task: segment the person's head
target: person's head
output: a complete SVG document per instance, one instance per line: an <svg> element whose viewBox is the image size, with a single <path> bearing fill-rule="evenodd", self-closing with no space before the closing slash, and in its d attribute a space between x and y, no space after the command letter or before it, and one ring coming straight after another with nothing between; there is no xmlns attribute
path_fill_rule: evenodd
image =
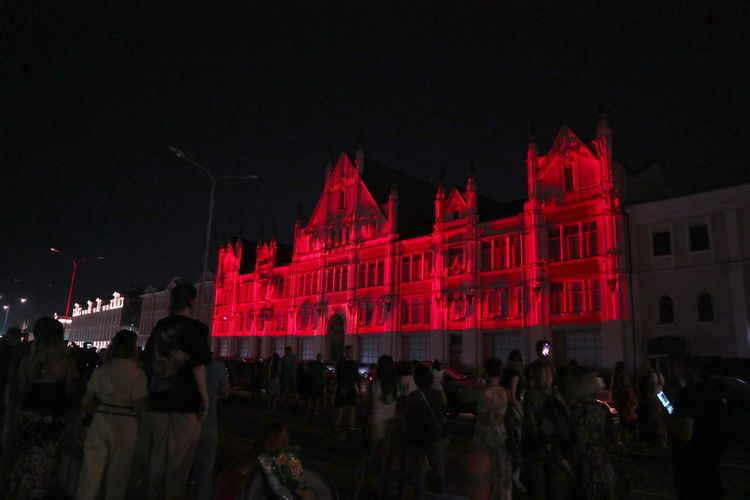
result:
<svg viewBox="0 0 750 500"><path fill-rule="evenodd" d="M694 382L700 378L696 369L693 359L688 352L681 351L674 351L669 354L669 362L673 376L677 379L680 385L684 386Z"/></svg>
<svg viewBox="0 0 750 500"><path fill-rule="evenodd" d="M527 378L531 386L538 389L546 389L552 387L554 380L554 375L550 366L548 363L542 360L537 360L530 364L528 368Z"/></svg>
<svg viewBox="0 0 750 500"><path fill-rule="evenodd" d="M576 401L596 399L601 391L601 387L594 371L584 367L573 367L568 370L566 385L566 400L570 405Z"/></svg>
<svg viewBox="0 0 750 500"><path fill-rule="evenodd" d="M551 356L551 344L547 339L542 339L536 343L536 353L538 358L545 358Z"/></svg>
<svg viewBox="0 0 750 500"><path fill-rule="evenodd" d="M433 376L431 370L426 366L420 364L414 367L414 379L415 383L420 389L424 389L432 386Z"/></svg>
<svg viewBox="0 0 750 500"><path fill-rule="evenodd" d="M51 343L54 342L63 342L64 336L64 326L58 321L51 317L42 317L37 319L32 329L34 335L34 339L38 341Z"/></svg>
<svg viewBox="0 0 750 500"><path fill-rule="evenodd" d="M490 357L485 362L485 373L488 378L492 378L499 379L501 375L502 371L502 364L501 360L495 357Z"/></svg>
<svg viewBox="0 0 750 500"><path fill-rule="evenodd" d="M190 284L179 284L172 289L170 293L170 305L169 309L171 314L187 314L192 313L195 307L195 301L197 294L195 287Z"/></svg>
<svg viewBox="0 0 750 500"><path fill-rule="evenodd" d="M513 369L520 372L523 368L523 357L520 351L514 350L509 353L508 360L507 364L508 368Z"/></svg>
<svg viewBox="0 0 750 500"><path fill-rule="evenodd" d="M322 362L323 357L322 353L317 353L316 358L316 360L320 362L321 360Z"/></svg>
<svg viewBox="0 0 750 500"><path fill-rule="evenodd" d="M457 494L475 500L489 500L492 495L492 467L491 460L487 453L481 450L475 448L471 448L463 453L458 462L458 466L455 470L455 478L451 482L454 486L450 489Z"/></svg>
<svg viewBox="0 0 750 500"><path fill-rule="evenodd" d="M130 330L123 329L117 332L110 343L108 352L110 357L115 358L135 358L138 352L137 347L137 334Z"/></svg>
<svg viewBox="0 0 750 500"><path fill-rule="evenodd" d="M291 346L287 345L284 349L285 354L290 354L292 353L292 349Z"/></svg>
<svg viewBox="0 0 750 500"><path fill-rule="evenodd" d="M6 332L4 337L4 341L12 345L17 345L23 342L23 333L19 328L15 327L10 327Z"/></svg>
<svg viewBox="0 0 750 500"><path fill-rule="evenodd" d="M290 440L287 425L279 420L274 419L266 422L262 425L256 437L255 448L262 453L274 454L283 450L289 446Z"/></svg>
<svg viewBox="0 0 750 500"><path fill-rule="evenodd" d="M353 358L353 347L350 345L346 345L344 348L344 357L348 360L352 360Z"/></svg>
<svg viewBox="0 0 750 500"><path fill-rule="evenodd" d="M396 367L397 373L399 377L404 376L408 376L413 374L414 365L408 361L399 361Z"/></svg>
<svg viewBox="0 0 750 500"><path fill-rule="evenodd" d="M432 361L432 369L437 371L441 371L442 369L442 364L440 360L436 359Z"/></svg>

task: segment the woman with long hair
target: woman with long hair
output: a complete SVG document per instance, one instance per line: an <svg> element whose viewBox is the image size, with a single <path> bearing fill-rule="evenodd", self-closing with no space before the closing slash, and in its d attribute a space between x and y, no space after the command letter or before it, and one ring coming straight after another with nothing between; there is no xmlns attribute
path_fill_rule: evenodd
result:
<svg viewBox="0 0 750 500"><path fill-rule="evenodd" d="M371 449L380 455L382 468L381 479L381 487L383 492L387 494L390 486L390 475L393 462L395 413L399 395L398 378L394 361L389 355L383 355L378 358L377 369L377 379L372 383L370 393L370 404L369 429L371 445Z"/></svg>
<svg viewBox="0 0 750 500"><path fill-rule="evenodd" d="M95 412L84 443L84 455L76 497L77 500L96 499L104 482L104 493L107 500L125 498L131 464L138 431L137 411L145 409L148 392L145 374L136 361L138 354L136 333L129 330L121 330L116 333L108 349L109 361L95 370L87 385L87 390L83 400L84 408ZM95 398L100 404L94 404Z"/></svg>
<svg viewBox="0 0 750 500"><path fill-rule="evenodd" d="M512 495L512 467L511 458L507 445L506 413L509 409L510 394L508 390L500 384L502 369L502 362L496 358L489 358L485 364L486 385L476 388L477 412L477 418L472 446L483 451L490 457L492 466L492 489L494 498L509 500Z"/></svg>
<svg viewBox="0 0 750 500"><path fill-rule="evenodd" d="M20 361L16 381L20 399L13 439L8 451L9 455L16 457L9 471L7 499L46 498L58 494L57 477L61 450L62 434L65 427L71 391L76 374L74 362L65 345L63 324L50 317L41 317L35 323L33 329L34 339L28 351Z"/></svg>
<svg viewBox="0 0 750 500"><path fill-rule="evenodd" d="M271 413L276 413L277 409L277 401L281 390L280 377L280 356L274 352L269 363L268 362L267 377L267 397L268 395L267 411Z"/></svg>
<svg viewBox="0 0 750 500"><path fill-rule="evenodd" d="M587 368L577 367L570 370L568 377L568 400L570 407L570 418L572 435L571 460L574 473L573 488L573 497L582 499L613 500L618 499L617 486L617 477L609 459L607 444L614 442L615 430L606 407L597 401L597 396L600 391L600 385L593 372Z"/></svg>

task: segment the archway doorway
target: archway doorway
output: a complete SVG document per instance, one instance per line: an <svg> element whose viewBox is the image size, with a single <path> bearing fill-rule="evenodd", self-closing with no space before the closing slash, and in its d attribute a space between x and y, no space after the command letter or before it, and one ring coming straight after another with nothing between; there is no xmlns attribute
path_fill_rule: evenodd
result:
<svg viewBox="0 0 750 500"><path fill-rule="evenodd" d="M327 331L327 339L329 359L335 361L343 356L343 352L345 340L344 327L344 319L339 314L335 314L328 320Z"/></svg>

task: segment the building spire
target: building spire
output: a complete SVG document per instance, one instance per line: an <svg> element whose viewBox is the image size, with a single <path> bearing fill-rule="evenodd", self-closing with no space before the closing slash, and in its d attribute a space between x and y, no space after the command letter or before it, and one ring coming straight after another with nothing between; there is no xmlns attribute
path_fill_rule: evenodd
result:
<svg viewBox="0 0 750 500"><path fill-rule="evenodd" d="M539 152L538 147L536 141L536 127L533 123L529 129L529 141L527 153L527 158L534 158L539 156Z"/></svg>

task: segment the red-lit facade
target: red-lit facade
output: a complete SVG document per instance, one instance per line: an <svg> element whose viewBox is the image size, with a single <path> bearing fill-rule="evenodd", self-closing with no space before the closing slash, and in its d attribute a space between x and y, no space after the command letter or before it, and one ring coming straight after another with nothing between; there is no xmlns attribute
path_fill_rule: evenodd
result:
<svg viewBox="0 0 750 500"><path fill-rule="evenodd" d="M335 359L345 344L352 344L360 360L373 363L379 354L390 354L397 359L441 359L453 366L476 367L487 356L507 357L508 351L518 349L531 359L538 339L551 338L557 362L575 358L583 365L610 366L629 350L624 272L624 234L611 157L611 132L602 117L594 140L584 141L563 126L548 153L541 155L532 139L527 154L528 200L517 204L502 204L481 196L477 178L469 177L465 189L436 187L368 161L359 150L353 159L346 153L326 169L324 191L308 222L296 221L293 249L285 250L273 240L248 247L246 242L236 241L220 246L213 329L217 353L227 356L266 356L290 344L306 359L321 351L326 359Z"/></svg>

